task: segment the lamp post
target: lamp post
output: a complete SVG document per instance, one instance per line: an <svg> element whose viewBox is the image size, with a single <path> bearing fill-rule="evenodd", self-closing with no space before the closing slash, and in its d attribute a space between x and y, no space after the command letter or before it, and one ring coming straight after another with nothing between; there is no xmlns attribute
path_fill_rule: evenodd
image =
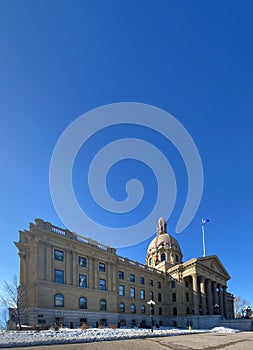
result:
<svg viewBox="0 0 253 350"><path fill-rule="evenodd" d="M153 332L153 315L155 302L153 300L149 300L147 303L149 306L150 304L150 316L151 328L151 332Z"/></svg>

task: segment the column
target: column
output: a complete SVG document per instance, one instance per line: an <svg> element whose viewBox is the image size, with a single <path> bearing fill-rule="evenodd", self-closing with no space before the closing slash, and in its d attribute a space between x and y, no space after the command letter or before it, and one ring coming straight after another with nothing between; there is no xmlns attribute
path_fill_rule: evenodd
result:
<svg viewBox="0 0 253 350"><path fill-rule="evenodd" d="M197 276L196 275L192 275L192 282L193 296L193 300L194 314L197 315L199 314L198 296L198 294Z"/></svg>
<svg viewBox="0 0 253 350"><path fill-rule="evenodd" d="M214 295L213 301L213 305L214 303L213 307L215 304L219 304L218 298L217 287L217 283L215 282L213 282L213 294L214 292L213 297Z"/></svg>
<svg viewBox="0 0 253 350"><path fill-rule="evenodd" d="M224 316L224 312L223 301L223 292L222 287L219 283L218 287L219 291L219 299L220 315L223 316Z"/></svg>
<svg viewBox="0 0 253 350"><path fill-rule="evenodd" d="M223 297L224 313L224 317L227 318L228 318L228 307L227 298L227 294L226 289L227 291L227 286L223 286Z"/></svg>
<svg viewBox="0 0 253 350"><path fill-rule="evenodd" d="M200 280L200 287L201 301L202 315L206 315L206 303L205 286L205 281L204 277L201 277Z"/></svg>
<svg viewBox="0 0 253 350"><path fill-rule="evenodd" d="M211 284L211 280L207 280L207 288L208 304L208 314L211 315L213 314L213 304L212 295Z"/></svg>

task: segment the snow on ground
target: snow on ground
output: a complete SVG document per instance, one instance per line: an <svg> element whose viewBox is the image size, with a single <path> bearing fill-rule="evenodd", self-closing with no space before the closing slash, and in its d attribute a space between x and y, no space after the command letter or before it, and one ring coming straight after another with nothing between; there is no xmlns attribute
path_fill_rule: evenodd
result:
<svg viewBox="0 0 253 350"><path fill-rule="evenodd" d="M160 329L154 329L153 333L147 329L126 329L122 328L113 330L109 328L102 329L92 328L86 330L62 328L58 331L50 330L44 330L39 332L35 331L0 331L0 348L7 347L41 345L73 343L80 343L100 341L117 340L138 338L145 337L171 336L194 333L207 332L209 330L193 330L193 331L163 327ZM237 332L237 330L221 327L216 327L209 332L230 333Z"/></svg>
<svg viewBox="0 0 253 350"><path fill-rule="evenodd" d="M216 327L211 330L210 331L210 332L217 333L235 333L240 331L238 330L229 328L221 327Z"/></svg>

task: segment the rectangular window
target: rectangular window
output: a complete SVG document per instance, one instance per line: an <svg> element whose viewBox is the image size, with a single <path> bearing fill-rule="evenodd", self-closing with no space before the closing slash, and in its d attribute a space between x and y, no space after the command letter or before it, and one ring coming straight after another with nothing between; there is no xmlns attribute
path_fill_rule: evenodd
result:
<svg viewBox="0 0 253 350"><path fill-rule="evenodd" d="M160 289L161 289L161 282L158 281L157 284L157 288Z"/></svg>
<svg viewBox="0 0 253 350"><path fill-rule="evenodd" d="M145 280L144 277L140 277L140 284L144 285L145 284Z"/></svg>
<svg viewBox="0 0 253 350"><path fill-rule="evenodd" d="M105 263L99 262L99 271L104 272L105 272L106 268L106 267Z"/></svg>
<svg viewBox="0 0 253 350"><path fill-rule="evenodd" d="M83 288L87 288L87 276L85 275L81 275L80 273L79 278L79 286Z"/></svg>
<svg viewBox="0 0 253 350"><path fill-rule="evenodd" d="M62 270L55 269L54 272L54 281L55 283L59 283L64 284L64 271Z"/></svg>
<svg viewBox="0 0 253 350"><path fill-rule="evenodd" d="M119 292L119 296L124 296L125 294L125 292L124 285L119 285L118 292Z"/></svg>
<svg viewBox="0 0 253 350"><path fill-rule="evenodd" d="M153 280L150 279L149 281L149 285L152 286L153 286Z"/></svg>
<svg viewBox="0 0 253 350"><path fill-rule="evenodd" d="M102 279L100 279L99 282L99 290L105 291L106 289L106 280Z"/></svg>
<svg viewBox="0 0 253 350"><path fill-rule="evenodd" d="M130 274L129 278L130 282L135 282L135 275L131 274Z"/></svg>
<svg viewBox="0 0 253 350"><path fill-rule="evenodd" d="M161 293L158 293L158 302L161 302L162 300Z"/></svg>
<svg viewBox="0 0 253 350"><path fill-rule="evenodd" d="M176 282L174 281L171 282L171 287L172 289L176 288Z"/></svg>
<svg viewBox="0 0 253 350"><path fill-rule="evenodd" d="M130 296L131 298L135 298L135 288L131 287L130 290Z"/></svg>
<svg viewBox="0 0 253 350"><path fill-rule="evenodd" d="M153 291L150 291L149 294L150 299L153 300L154 299L154 295Z"/></svg>
<svg viewBox="0 0 253 350"><path fill-rule="evenodd" d="M118 273L118 278L120 279L124 279L124 272L120 271Z"/></svg>
<svg viewBox="0 0 253 350"><path fill-rule="evenodd" d="M186 302L189 302L189 293L187 291L186 296Z"/></svg>
<svg viewBox="0 0 253 350"><path fill-rule="evenodd" d="M187 280L185 282L185 287L188 288L189 286L189 284Z"/></svg>
<svg viewBox="0 0 253 350"><path fill-rule="evenodd" d="M87 265L87 259L84 257L79 256L79 266L84 267L88 266Z"/></svg>
<svg viewBox="0 0 253 350"><path fill-rule="evenodd" d="M140 299L145 299L145 290L141 289L140 292Z"/></svg>
<svg viewBox="0 0 253 350"><path fill-rule="evenodd" d="M60 261L64 261L64 252L60 250L55 249L54 252L54 259Z"/></svg>
<svg viewBox="0 0 253 350"><path fill-rule="evenodd" d="M172 302L176 302L176 293L172 293Z"/></svg>

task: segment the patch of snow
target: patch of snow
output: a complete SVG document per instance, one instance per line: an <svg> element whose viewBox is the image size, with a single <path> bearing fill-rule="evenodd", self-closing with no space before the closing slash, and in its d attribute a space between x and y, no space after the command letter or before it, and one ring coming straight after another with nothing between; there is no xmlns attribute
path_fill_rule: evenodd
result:
<svg viewBox="0 0 253 350"><path fill-rule="evenodd" d="M132 329L123 328L115 329L106 328L102 329L92 328L86 330L62 328L57 331L52 330L34 331L0 331L0 348L7 347L24 346L47 345L56 344L79 343L104 341L113 340L132 339L136 338L149 337L174 336L179 335L206 332L208 330L193 330L193 331L171 328L162 327L159 329L154 329L152 333L150 329L140 329L136 328ZM235 330L222 327L216 327L210 331L212 332L231 333L235 332Z"/></svg>
<svg viewBox="0 0 253 350"><path fill-rule="evenodd" d="M212 329L211 328L210 332L215 333L224 333L226 334L231 333L235 333L240 331L238 330L229 328L221 327L216 327Z"/></svg>

